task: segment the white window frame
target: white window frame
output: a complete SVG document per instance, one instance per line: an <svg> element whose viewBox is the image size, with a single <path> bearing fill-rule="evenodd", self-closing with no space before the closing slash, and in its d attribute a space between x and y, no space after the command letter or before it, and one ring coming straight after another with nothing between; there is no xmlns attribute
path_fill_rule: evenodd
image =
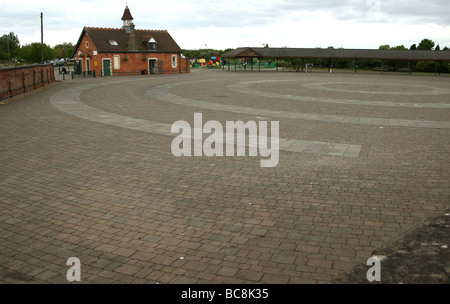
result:
<svg viewBox="0 0 450 304"><path fill-rule="evenodd" d="M156 51L157 49L157 44L156 40L152 37L148 42L148 50L151 51Z"/></svg>
<svg viewBox="0 0 450 304"><path fill-rule="evenodd" d="M120 55L113 55L113 70L120 70ZM116 58L117 59L118 67L116 64Z"/></svg>
<svg viewBox="0 0 450 304"><path fill-rule="evenodd" d="M177 68L178 66L178 55L172 55L172 61L171 59L172 68Z"/></svg>

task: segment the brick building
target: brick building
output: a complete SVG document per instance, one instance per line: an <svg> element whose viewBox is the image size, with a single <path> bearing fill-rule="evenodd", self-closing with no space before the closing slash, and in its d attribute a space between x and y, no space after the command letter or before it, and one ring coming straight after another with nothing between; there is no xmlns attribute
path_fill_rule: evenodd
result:
<svg viewBox="0 0 450 304"><path fill-rule="evenodd" d="M184 58L181 49L166 30L137 30L132 22L133 18L127 5L122 18L123 24L121 29L102 28L84 27L79 39L72 57L76 59L76 66L79 72L86 72L92 75L94 71L97 76L157 74L189 73L190 69L189 60Z"/></svg>

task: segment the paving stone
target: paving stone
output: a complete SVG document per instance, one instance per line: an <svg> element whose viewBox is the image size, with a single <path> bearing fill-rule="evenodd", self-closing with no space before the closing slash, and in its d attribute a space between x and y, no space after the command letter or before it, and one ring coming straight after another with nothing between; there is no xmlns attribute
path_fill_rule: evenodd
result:
<svg viewBox="0 0 450 304"><path fill-rule="evenodd" d="M449 97L444 94L425 95L425 89L448 91L449 83L446 77L364 74L342 73L330 74L272 73L230 73L222 71L203 71L187 75L177 75L86 78L62 81L54 86L0 106L0 172L1 186L0 245L0 283L25 282L31 277L34 282L59 283L67 270L65 263L69 257L80 257L83 283L202 282L227 283L329 283L369 257L375 247L395 237L402 231L448 209L450 197L449 127ZM170 150L175 134L170 133L173 122L183 120L193 125L194 113L202 113L204 121L276 121L280 123L280 152L278 165L273 168L260 168L261 157L174 157ZM419 93L414 95L395 94L397 85ZM434 271L435 282L441 274Z"/></svg>

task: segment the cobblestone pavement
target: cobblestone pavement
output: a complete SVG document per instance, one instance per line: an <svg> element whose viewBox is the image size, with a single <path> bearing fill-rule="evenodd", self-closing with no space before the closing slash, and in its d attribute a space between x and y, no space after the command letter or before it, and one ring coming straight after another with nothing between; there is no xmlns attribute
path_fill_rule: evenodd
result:
<svg viewBox="0 0 450 304"><path fill-rule="evenodd" d="M380 262L380 272L379 281L375 280L369 282L366 275L374 276L374 274L369 268L375 264L371 263L365 263L356 266L348 273L336 279L333 283L350 284L450 284L450 254L448 250L448 246L450 242L450 209L438 216L424 220L422 223L415 225L379 246L373 251L372 256L377 258Z"/></svg>
<svg viewBox="0 0 450 304"><path fill-rule="evenodd" d="M67 261L71 256L81 259L81 283L308 283L365 282L367 268L354 271L374 254L387 254L378 248L388 248L400 236L406 243L411 227L429 227L423 221L446 213L450 205L450 83L448 77L408 75L352 74L253 73L218 71L195 71L189 75L146 76L66 79L51 87L0 104L0 283L66 283ZM260 168L261 157L174 157L170 146L176 134L170 134L170 126L181 119L193 125L194 113L203 113L203 121L280 121L280 160L276 168ZM412 260L385 281L391 283L411 282L404 277L412 277L418 282L445 282L449 272L433 270L428 277L407 270L424 260ZM428 249L428 261L438 256L443 265L449 261L445 239L414 242ZM390 258L395 264L382 263L382 269L399 267L401 259ZM390 252L403 254L409 247L403 244ZM449 228L441 224L441 232Z"/></svg>

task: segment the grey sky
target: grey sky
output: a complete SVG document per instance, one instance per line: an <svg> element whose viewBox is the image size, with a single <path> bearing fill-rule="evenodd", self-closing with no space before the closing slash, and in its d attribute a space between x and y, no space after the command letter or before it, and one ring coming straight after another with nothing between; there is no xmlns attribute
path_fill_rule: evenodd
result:
<svg viewBox="0 0 450 304"><path fill-rule="evenodd" d="M217 1L195 0L181 1L163 0L127 0L137 29L167 29L181 47L190 49L207 47L220 49L267 44L273 47L326 47L331 46L349 48L376 48L384 44L409 46L420 41L424 38L429 38L443 46L450 46L450 6L447 0L418 1L354 0L333 1L329 0L276 0ZM53 46L63 42L76 42L84 26L120 28L122 24L120 20L126 4L126 0L99 0L95 1L81 0L64 1L52 0L43 2L26 0L8 1L1 0L0 26L2 35L12 31L17 34L22 44L40 41L40 12L44 12L45 30L45 42Z"/></svg>

